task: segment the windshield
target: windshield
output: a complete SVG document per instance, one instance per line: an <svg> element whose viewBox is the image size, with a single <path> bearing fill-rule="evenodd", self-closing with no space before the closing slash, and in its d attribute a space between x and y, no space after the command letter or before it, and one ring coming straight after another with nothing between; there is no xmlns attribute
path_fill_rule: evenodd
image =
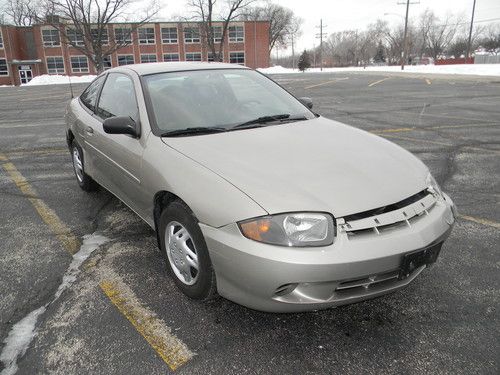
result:
<svg viewBox="0 0 500 375"><path fill-rule="evenodd" d="M291 118L299 117L307 119L311 119L315 117L313 113L287 92L268 78L252 70L234 69L210 70L174 72L156 74L143 77L150 96L156 124L161 133L189 128L206 127L228 128L265 116L272 116L287 114Z"/></svg>

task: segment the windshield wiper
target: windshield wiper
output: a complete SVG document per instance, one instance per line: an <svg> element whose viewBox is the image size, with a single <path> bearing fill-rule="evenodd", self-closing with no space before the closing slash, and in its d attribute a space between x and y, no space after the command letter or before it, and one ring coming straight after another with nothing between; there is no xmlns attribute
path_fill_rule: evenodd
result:
<svg viewBox="0 0 500 375"><path fill-rule="evenodd" d="M180 129L168 131L159 135L162 137L175 137L182 136L197 135L217 133L226 132L227 129L220 127L189 127L191 128Z"/></svg>
<svg viewBox="0 0 500 375"><path fill-rule="evenodd" d="M281 123L286 123L296 121L308 120L308 118L304 116L300 116L290 117L290 114L280 114L282 115L264 116L236 125L229 129L229 131L236 130L252 128L267 126L265 124L276 121L278 121Z"/></svg>
<svg viewBox="0 0 500 375"><path fill-rule="evenodd" d="M255 119L238 124L232 127L231 129L245 128L251 125L265 124L271 122L279 120L288 119L290 116L290 114L279 114L277 115L271 115L259 117Z"/></svg>

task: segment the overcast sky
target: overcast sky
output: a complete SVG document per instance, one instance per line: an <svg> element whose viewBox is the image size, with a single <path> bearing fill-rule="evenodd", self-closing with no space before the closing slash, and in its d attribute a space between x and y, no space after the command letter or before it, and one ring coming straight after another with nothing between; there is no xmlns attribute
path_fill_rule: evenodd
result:
<svg viewBox="0 0 500 375"><path fill-rule="evenodd" d="M362 29L379 18L385 19L391 23L401 22L405 12L405 6L397 4L405 0L274 0L273 2L292 9L296 14L304 19L302 30L303 34L298 43L297 50L311 47L319 42L315 37L319 30L316 26L319 26L320 20L323 17L323 24L328 26L324 30L328 33L350 29ZM420 4L410 5L410 16L416 16L427 8L432 9L439 16L444 16L448 13L460 14L469 19L471 15L473 0L411 0ZM475 19L479 21L494 18L499 18L496 22L500 22L500 0L476 0L476 12ZM185 0L161 0L164 6L159 18L168 19L173 15L182 15L186 13L185 6ZM385 16L384 13L392 13ZM225 0L219 0L221 3Z"/></svg>

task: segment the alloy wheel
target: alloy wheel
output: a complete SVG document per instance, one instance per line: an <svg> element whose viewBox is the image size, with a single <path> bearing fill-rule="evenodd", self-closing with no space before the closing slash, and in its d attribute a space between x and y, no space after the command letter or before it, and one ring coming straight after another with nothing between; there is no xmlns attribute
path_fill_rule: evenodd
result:
<svg viewBox="0 0 500 375"><path fill-rule="evenodd" d="M172 221L166 226L165 237L166 250L169 262L172 269L177 278L183 283L187 285L192 285L197 281L199 273L199 268L198 255L193 241L188 231L183 225L176 221Z"/></svg>

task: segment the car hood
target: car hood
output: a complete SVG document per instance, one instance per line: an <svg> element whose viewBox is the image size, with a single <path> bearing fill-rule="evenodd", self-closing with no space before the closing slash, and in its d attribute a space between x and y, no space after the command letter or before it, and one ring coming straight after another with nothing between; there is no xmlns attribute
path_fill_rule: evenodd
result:
<svg viewBox="0 0 500 375"><path fill-rule="evenodd" d="M163 138L163 142L221 176L253 199L269 213L300 211L325 211L339 217L380 207L400 201L426 188L427 167L413 155L400 147L380 137L338 122L320 117L315 119L267 127L189 137ZM223 196L218 204L224 204Z"/></svg>

